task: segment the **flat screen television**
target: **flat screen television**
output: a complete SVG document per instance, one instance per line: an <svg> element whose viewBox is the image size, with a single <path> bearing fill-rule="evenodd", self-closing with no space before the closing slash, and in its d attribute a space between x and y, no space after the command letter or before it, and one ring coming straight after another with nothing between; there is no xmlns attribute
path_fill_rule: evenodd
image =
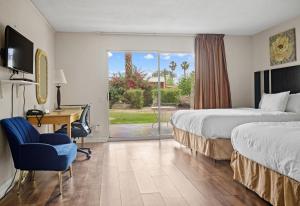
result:
<svg viewBox="0 0 300 206"><path fill-rule="evenodd" d="M5 33L4 64L7 68L11 69L18 72L23 72L33 74L33 53L34 47L33 43L21 34L9 26L6 26Z"/></svg>

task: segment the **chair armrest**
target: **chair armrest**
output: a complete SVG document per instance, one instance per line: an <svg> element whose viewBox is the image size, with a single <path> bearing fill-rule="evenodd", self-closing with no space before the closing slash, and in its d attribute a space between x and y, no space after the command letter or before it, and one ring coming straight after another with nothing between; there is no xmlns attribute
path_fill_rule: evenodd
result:
<svg viewBox="0 0 300 206"><path fill-rule="evenodd" d="M41 144L42 143L53 145L67 144L71 143L71 141L70 137L65 134L59 133L44 133L46 134L41 134L39 139Z"/></svg>
<svg viewBox="0 0 300 206"><path fill-rule="evenodd" d="M73 122L72 124L72 128L79 129L84 129L82 123L78 122Z"/></svg>
<svg viewBox="0 0 300 206"><path fill-rule="evenodd" d="M20 145L20 155L21 159L25 157L27 158L31 157L34 159L38 157L56 158L58 155L56 150L52 145L41 143L25 143L27 144Z"/></svg>
<svg viewBox="0 0 300 206"><path fill-rule="evenodd" d="M66 169L66 167L63 159L61 159L56 150L52 145L41 143L30 143L26 144L20 145L19 150L19 168L17 169L26 170L33 170L54 171L62 171Z"/></svg>
<svg viewBox="0 0 300 206"><path fill-rule="evenodd" d="M83 124L79 122L77 122L76 121L72 123L72 126L81 126Z"/></svg>
<svg viewBox="0 0 300 206"><path fill-rule="evenodd" d="M73 121L75 122L72 122L71 126L81 125L82 124L78 121ZM67 128L67 124L65 124L60 127L62 128Z"/></svg>

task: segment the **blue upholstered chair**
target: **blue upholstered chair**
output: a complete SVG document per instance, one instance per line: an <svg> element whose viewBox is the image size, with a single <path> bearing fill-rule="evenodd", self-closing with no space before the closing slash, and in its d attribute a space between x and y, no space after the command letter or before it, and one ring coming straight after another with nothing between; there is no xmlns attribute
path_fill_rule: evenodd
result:
<svg viewBox="0 0 300 206"><path fill-rule="evenodd" d="M45 134L40 134L27 120L22 117L15 117L1 120L1 124L7 136L15 167L16 169L20 169L20 176L18 186L18 193L20 189L20 185L24 170L25 171L58 171L60 195L62 193L62 172L68 170L72 177L72 162L75 160L77 152L77 148L76 144L72 143L70 138L67 135L51 133Z"/></svg>

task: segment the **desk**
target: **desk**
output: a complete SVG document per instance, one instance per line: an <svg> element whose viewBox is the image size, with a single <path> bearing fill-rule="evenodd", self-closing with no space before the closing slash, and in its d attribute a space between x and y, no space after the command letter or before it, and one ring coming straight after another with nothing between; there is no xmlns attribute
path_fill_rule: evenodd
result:
<svg viewBox="0 0 300 206"><path fill-rule="evenodd" d="M41 121L41 124L52 124L53 126L54 131L56 130L55 125L58 124L67 124L67 133L70 138L71 136L71 123L79 119L82 111L81 109L64 109L61 111L54 111L44 115L44 116ZM36 117L34 116L28 116L27 118L30 123L36 125L38 124L38 121Z"/></svg>

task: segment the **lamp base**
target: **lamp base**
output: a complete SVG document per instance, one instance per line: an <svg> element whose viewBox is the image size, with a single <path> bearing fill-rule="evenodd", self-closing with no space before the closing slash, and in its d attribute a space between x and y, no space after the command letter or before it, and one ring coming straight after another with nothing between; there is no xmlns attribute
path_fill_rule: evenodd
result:
<svg viewBox="0 0 300 206"><path fill-rule="evenodd" d="M55 86L57 87L57 106L56 110L61 110L60 106L61 102L61 96L60 89L60 85Z"/></svg>

